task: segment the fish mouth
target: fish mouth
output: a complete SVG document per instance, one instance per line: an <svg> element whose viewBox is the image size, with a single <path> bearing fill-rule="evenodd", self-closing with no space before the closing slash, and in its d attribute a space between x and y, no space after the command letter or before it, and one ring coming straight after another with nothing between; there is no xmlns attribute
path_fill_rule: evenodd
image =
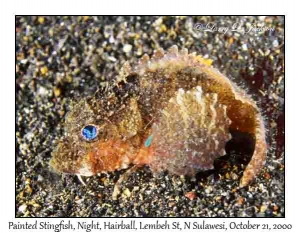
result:
<svg viewBox="0 0 300 233"><path fill-rule="evenodd" d="M50 160L49 164L52 172L62 174L60 173L67 174L76 174L77 172L77 170L75 166L71 163L61 162L60 158L54 154Z"/></svg>
<svg viewBox="0 0 300 233"><path fill-rule="evenodd" d="M87 155L86 150L83 148L79 148L75 147L71 148L69 143L64 142L60 142L57 146L52 153L52 157L49 163L50 167L53 171L57 173L76 174L83 175L87 174L87 175L91 173L92 172L88 172L89 168L84 162Z"/></svg>
<svg viewBox="0 0 300 233"><path fill-rule="evenodd" d="M56 156L53 156L50 161L49 164L52 171L56 173L71 174L75 175L90 176L94 175L91 164L90 164L86 162L79 162L73 161L69 163L64 162L63 164L58 162L59 161Z"/></svg>

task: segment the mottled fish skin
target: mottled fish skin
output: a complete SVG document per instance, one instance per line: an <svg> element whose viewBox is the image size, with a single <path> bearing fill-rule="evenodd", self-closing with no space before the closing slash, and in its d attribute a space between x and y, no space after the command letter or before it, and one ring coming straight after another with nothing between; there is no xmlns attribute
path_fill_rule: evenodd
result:
<svg viewBox="0 0 300 233"><path fill-rule="evenodd" d="M166 52L159 48L150 59L148 55L143 56L136 67L132 68L126 62L115 82L107 91L98 91L94 96L81 100L72 107L65 120L65 128L66 134L52 154L50 165L58 172L89 176L104 172L126 168L131 164L143 165L148 163L153 171L167 170L171 173L183 175L194 175L199 171L212 169L214 159L225 154L225 144L231 138L230 129L251 134L255 140L255 149L251 160L244 172L239 186L246 186L258 175L266 159L267 146L263 119L254 101L226 77L210 65L210 61L194 54L189 54L186 49L178 50L177 46L173 46ZM85 141L81 135L82 128L90 124L95 125L99 133L96 139L92 141Z"/></svg>
<svg viewBox="0 0 300 233"><path fill-rule="evenodd" d="M226 106L218 104L218 96L214 93L208 93L204 95L200 86L187 91L180 89L176 92L175 97L171 98L158 119L152 126L153 143L154 151L153 160L150 165L153 170L167 170L172 173L180 175L188 175L193 176L199 171L213 169L213 163L216 158L226 154L224 149L226 144L231 138L229 131L231 120L227 117Z"/></svg>

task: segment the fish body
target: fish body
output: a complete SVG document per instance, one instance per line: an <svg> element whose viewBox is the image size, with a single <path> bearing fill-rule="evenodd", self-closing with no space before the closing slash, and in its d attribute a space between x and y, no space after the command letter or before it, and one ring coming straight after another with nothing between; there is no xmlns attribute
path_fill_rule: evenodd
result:
<svg viewBox="0 0 300 233"><path fill-rule="evenodd" d="M83 99L75 104L65 118L65 126L66 134L52 154L50 165L58 172L89 176L104 172L127 168L131 164L142 165L147 164L155 172L166 170L174 174L194 176L197 172L213 169L213 163L215 159L225 154L225 145L231 138L230 130L249 133L255 141L255 149L251 160L246 169L240 182L241 187L249 184L259 172L265 162L267 149L263 119L259 110L254 101L241 89L218 71L211 66L210 61L194 54L189 54L185 48L178 52L177 46L173 46L166 52L160 50L156 51L150 59L147 54L142 57L138 65L133 68L126 62L116 80L107 91L97 92L94 96Z"/></svg>

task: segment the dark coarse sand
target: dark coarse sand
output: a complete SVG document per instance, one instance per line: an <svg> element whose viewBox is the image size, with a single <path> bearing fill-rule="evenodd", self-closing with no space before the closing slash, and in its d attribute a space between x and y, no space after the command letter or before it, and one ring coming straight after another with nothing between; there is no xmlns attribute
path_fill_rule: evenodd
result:
<svg viewBox="0 0 300 233"><path fill-rule="evenodd" d="M225 217L285 217L284 200L284 17L200 17L33 17L16 17L16 217L51 217L86 216L90 217L113 216L158 216ZM100 175L84 179L87 185L83 186L76 176L69 175L61 176L50 171L49 164L51 153L58 140L63 134L63 120L71 101L93 94L98 87L114 79L124 61L128 60L133 64L145 53L151 54L159 47L166 49L175 44L214 60L213 65L247 91L257 102L266 120L267 138L269 146L267 163L253 184L242 189L238 188L239 179L249 159L246 155L247 140L228 142L227 155L215 162L215 170L199 174L194 178L173 176L166 173L154 177L149 168L145 167L133 173L121 187L121 194L116 202L112 200L112 193L115 183L124 171ZM248 32L231 32L230 27L237 23ZM211 28L214 32L202 30L204 26ZM228 31L224 31L221 27L229 27Z"/></svg>

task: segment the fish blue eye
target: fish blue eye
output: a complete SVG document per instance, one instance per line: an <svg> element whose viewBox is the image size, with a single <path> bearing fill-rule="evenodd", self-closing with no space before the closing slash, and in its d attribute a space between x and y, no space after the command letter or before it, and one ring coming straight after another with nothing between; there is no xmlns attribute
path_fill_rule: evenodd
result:
<svg viewBox="0 0 300 233"><path fill-rule="evenodd" d="M96 138L98 133L97 130L96 126L92 125L88 125L83 128L81 133L84 139L88 141L90 141Z"/></svg>
<svg viewBox="0 0 300 233"><path fill-rule="evenodd" d="M153 137L154 136L150 135L145 142L144 146L145 144L145 147L149 147L151 145Z"/></svg>

